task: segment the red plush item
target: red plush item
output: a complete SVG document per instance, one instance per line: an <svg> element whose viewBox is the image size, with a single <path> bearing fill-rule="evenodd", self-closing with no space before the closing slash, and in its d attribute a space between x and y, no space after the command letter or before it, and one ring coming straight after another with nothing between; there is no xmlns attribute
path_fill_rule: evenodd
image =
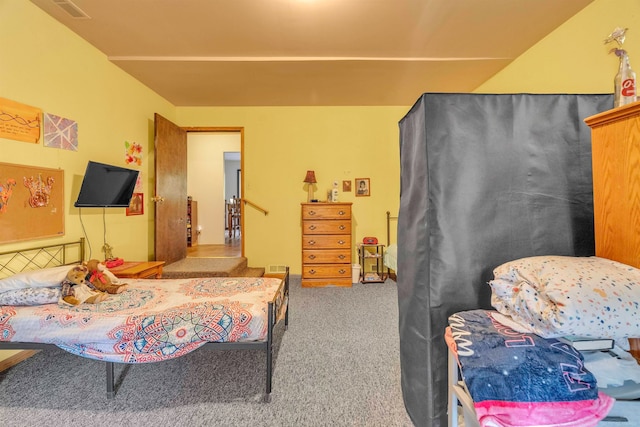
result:
<svg viewBox="0 0 640 427"><path fill-rule="evenodd" d="M375 237L364 237L363 239L363 243L366 244L378 244L378 239Z"/></svg>
<svg viewBox="0 0 640 427"><path fill-rule="evenodd" d="M107 268L111 268L119 266L123 264L124 264L124 260L121 258L115 258L113 259L112 259L105 261L105 264Z"/></svg>

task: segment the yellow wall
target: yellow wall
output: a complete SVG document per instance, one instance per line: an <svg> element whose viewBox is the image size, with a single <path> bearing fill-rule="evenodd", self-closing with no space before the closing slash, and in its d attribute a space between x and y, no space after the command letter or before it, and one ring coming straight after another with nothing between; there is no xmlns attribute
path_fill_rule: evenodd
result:
<svg viewBox="0 0 640 427"><path fill-rule="evenodd" d="M74 120L78 123L79 147L78 152L46 147L41 143L33 144L0 138L0 162L64 169L65 237L0 245L0 251L77 239L83 235L78 209L73 207L88 160L92 160L124 166L124 140L134 141L143 145L143 166L132 168L141 170L144 181L145 215L126 217L124 209L106 209L107 240L114 248L115 255L129 259L148 259L153 251L152 206L149 202L149 194L153 194L153 120L155 111L170 119L175 116L175 107L110 63L104 55L28 1L0 0L0 97L41 108L45 112ZM102 258L103 232L102 209L84 208L82 215L94 258Z"/></svg>
<svg viewBox="0 0 640 427"><path fill-rule="evenodd" d="M629 28L624 45L629 54L632 68L640 73L640 2L636 0L596 0L530 49L478 88L474 92L491 93L515 93L519 92L540 93L613 93L613 79L617 71L619 62L616 56L607 52L616 44L604 44L604 40L616 27Z"/></svg>
<svg viewBox="0 0 640 427"><path fill-rule="evenodd" d="M315 197L326 201L326 193L332 186L334 180L339 181L340 201L353 202L354 238L360 240L366 236L377 236L383 244L386 240L386 210L396 215L399 207L399 141L398 122L408 110L408 106L398 107L290 107L178 108L177 119L180 126L244 126L244 197L269 211L267 216L247 205L245 209L245 253L251 266L261 267L288 264L292 273L299 274L301 270L301 249L300 202L306 202L307 194L303 180L307 170L314 170L318 181ZM342 181L357 178L371 178L371 197L356 197L354 192L342 193Z"/></svg>
<svg viewBox="0 0 640 427"><path fill-rule="evenodd" d="M124 166L124 140L135 141L144 145L145 216L126 217L123 209L107 210L107 240L114 248L114 254L129 259L151 258L153 250L153 206L149 200L153 192L153 115L156 111L181 126L241 126L245 128L244 163L245 197L270 211L267 217L247 206L245 252L252 267L288 263L295 274L300 272L300 203L307 199L302 180L307 169L315 169L318 180L317 195L321 199L334 181L367 177L371 179L371 197L364 198L341 192L341 201L354 201L355 239L373 235L385 240L385 211L397 212L399 199L398 122L410 107L316 107L176 108L110 63L105 56L28 1L0 0L0 96L41 108L45 111L75 120L79 123L80 147L77 153L0 138L0 148L4 162L65 169L66 241L82 235L78 210L72 207L88 159ZM638 0L597 0L480 87L477 92L611 92L617 61L602 41L616 25L630 27L625 47L630 51L632 65L640 66L640 27L635 27L640 9ZM102 213L85 209L82 214L95 257L99 257L102 244ZM5 250L62 239L58 238L4 245Z"/></svg>

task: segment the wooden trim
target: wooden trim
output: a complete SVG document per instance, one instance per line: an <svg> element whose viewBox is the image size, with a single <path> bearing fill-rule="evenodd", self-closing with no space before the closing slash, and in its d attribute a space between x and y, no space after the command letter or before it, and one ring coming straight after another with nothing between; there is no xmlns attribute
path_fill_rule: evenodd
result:
<svg viewBox="0 0 640 427"><path fill-rule="evenodd" d="M181 127L184 131L189 132L243 132L244 127Z"/></svg>
<svg viewBox="0 0 640 427"><path fill-rule="evenodd" d="M14 366L39 352L41 350L23 350L7 358L0 361L0 372L10 368L10 367Z"/></svg>
<svg viewBox="0 0 640 427"><path fill-rule="evenodd" d="M611 109L589 117L583 120L590 128L603 125L620 120L634 114L640 113L640 101L639 101L620 107Z"/></svg>

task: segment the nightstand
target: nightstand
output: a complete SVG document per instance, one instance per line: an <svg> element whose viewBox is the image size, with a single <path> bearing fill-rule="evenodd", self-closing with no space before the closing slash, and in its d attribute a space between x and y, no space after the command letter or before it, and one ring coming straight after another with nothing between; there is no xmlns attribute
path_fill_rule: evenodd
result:
<svg viewBox="0 0 640 427"><path fill-rule="evenodd" d="M108 269L117 277L122 278L143 279L150 278L154 278L158 279L162 277L162 268L166 261L151 261L147 262L126 262L119 266Z"/></svg>
<svg viewBox="0 0 640 427"><path fill-rule="evenodd" d="M383 261L385 245L379 244L368 244L360 243L357 245L361 270L361 283L383 283L386 279L385 269Z"/></svg>

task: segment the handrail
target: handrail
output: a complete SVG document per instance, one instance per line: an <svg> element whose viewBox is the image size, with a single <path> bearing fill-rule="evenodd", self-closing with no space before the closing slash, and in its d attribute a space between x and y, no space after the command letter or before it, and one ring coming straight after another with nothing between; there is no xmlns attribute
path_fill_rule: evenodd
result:
<svg viewBox="0 0 640 427"><path fill-rule="evenodd" d="M253 207L263 212L265 216L268 215L268 211L247 199L243 198L242 197L241 201L252 206Z"/></svg>

